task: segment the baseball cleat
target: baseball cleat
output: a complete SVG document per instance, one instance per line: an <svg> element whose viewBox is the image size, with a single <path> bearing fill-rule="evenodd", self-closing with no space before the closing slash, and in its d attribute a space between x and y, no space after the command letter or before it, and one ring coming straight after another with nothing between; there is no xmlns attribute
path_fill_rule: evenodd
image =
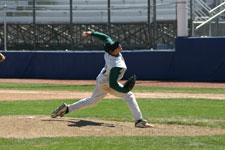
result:
<svg viewBox="0 0 225 150"><path fill-rule="evenodd" d="M66 113L68 107L66 103L64 103L52 112L51 117L54 118L59 117L57 116L63 117Z"/></svg>
<svg viewBox="0 0 225 150"><path fill-rule="evenodd" d="M155 126L146 122L148 121L144 120L141 119L141 120L136 121L135 126L135 127L140 128L152 128Z"/></svg>

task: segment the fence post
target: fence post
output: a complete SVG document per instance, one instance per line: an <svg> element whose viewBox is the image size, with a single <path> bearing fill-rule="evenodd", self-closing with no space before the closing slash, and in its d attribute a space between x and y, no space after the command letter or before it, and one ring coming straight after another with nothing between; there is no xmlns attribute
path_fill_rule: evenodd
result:
<svg viewBox="0 0 225 150"><path fill-rule="evenodd" d="M70 0L70 21L69 30L71 37L71 50L74 49L74 40L73 35L74 37L73 32L73 28L72 30L73 26L73 0Z"/></svg>
<svg viewBox="0 0 225 150"><path fill-rule="evenodd" d="M108 0L108 30L110 37L111 35L111 8L110 4L111 4L110 0Z"/></svg>
<svg viewBox="0 0 225 150"><path fill-rule="evenodd" d="M153 37L153 43L152 44L153 48L156 48L156 44L157 30L157 23L156 8L156 2L157 4L156 0L153 0L153 34L152 39Z"/></svg>
<svg viewBox="0 0 225 150"><path fill-rule="evenodd" d="M4 50L7 51L7 26L6 19L7 7L9 6L5 5L4 6Z"/></svg>
<svg viewBox="0 0 225 150"><path fill-rule="evenodd" d="M36 6L35 1L37 0L33 0L33 24L34 38L34 44L33 42L34 46L34 50L36 50L37 34L36 33Z"/></svg>
<svg viewBox="0 0 225 150"><path fill-rule="evenodd" d="M190 0L190 36L193 36L193 0Z"/></svg>
<svg viewBox="0 0 225 150"><path fill-rule="evenodd" d="M151 22L150 17L151 19L150 11L151 7L150 4L150 0L148 0L148 9L147 13L148 11L147 17L148 15L148 35L147 33L149 41L148 42L148 46L150 49L152 41L151 37L151 33L150 20Z"/></svg>
<svg viewBox="0 0 225 150"><path fill-rule="evenodd" d="M187 7L187 0L178 0L177 3L177 36L180 37L184 36L188 36L188 28L187 30L188 26L187 28L188 24L188 20Z"/></svg>

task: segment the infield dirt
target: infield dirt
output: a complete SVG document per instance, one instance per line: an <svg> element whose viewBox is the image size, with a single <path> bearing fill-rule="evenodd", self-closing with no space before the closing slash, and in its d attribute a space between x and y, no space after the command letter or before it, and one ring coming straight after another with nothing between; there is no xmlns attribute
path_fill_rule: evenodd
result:
<svg viewBox="0 0 225 150"><path fill-rule="evenodd" d="M86 136L193 136L214 135L225 134L225 130L221 129L205 127L194 126L176 125L158 124L154 124L155 128L147 128L143 129L134 127L134 123L124 122L107 121L88 119L68 118L70 117L59 118L53 119L48 116L0 116L0 137L9 138L28 138L51 137L59 137L63 136L63 137Z"/></svg>
<svg viewBox="0 0 225 150"><path fill-rule="evenodd" d="M78 136L191 136L214 135L225 134L225 130L223 129L205 127L193 126L178 125L156 124L154 128L145 129L135 128L134 123L126 122L105 121L101 120L71 118L67 117L54 119L50 118L50 116L0 116L0 137L9 138L27 138L50 137L58 137L63 136L67 137ZM81 98L87 97L91 95L91 92L86 92L56 91L38 91L16 90L0 90L1 98L0 96L0 101L21 100L41 100ZM201 94L175 93L135 93L137 98L179 98L179 97L216 99L225 100L225 94ZM225 83L205 83L173 82L147 81L137 81L137 85L147 86L180 87L196 87L225 88ZM46 83L57 84L70 84L93 85L95 84L95 81L85 80L81 81L75 80L48 80L4 79L0 79L0 82ZM109 95L107 98L115 98Z"/></svg>

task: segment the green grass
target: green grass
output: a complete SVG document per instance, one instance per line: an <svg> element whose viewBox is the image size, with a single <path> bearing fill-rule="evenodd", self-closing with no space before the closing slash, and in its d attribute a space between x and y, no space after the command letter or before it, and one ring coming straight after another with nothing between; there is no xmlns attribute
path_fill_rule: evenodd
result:
<svg viewBox="0 0 225 150"><path fill-rule="evenodd" d="M224 128L225 130L225 101L219 100L192 99L191 99L137 99L138 102L143 114L144 118L155 123L177 124L192 125L206 126ZM133 121L133 119L127 105L124 101L116 99L106 99L101 101L97 106L80 110L73 113L66 115L72 117L85 118L94 118L106 120L123 121ZM38 115L50 115L52 111L62 103L65 102L70 104L76 101L74 100L42 100L38 101L4 101L0 102L0 115Z"/></svg>
<svg viewBox="0 0 225 150"><path fill-rule="evenodd" d="M50 84L24 83L6 83L0 82L0 89L22 90L59 90L78 91L93 91L95 87L95 85L74 85L56 84ZM199 93L218 94L225 94L225 89L223 88L180 88L162 87L151 87L139 86L135 86L134 91L135 92L160 92L185 93Z"/></svg>
<svg viewBox="0 0 225 150"><path fill-rule="evenodd" d="M95 86L93 85L73 85L57 84L45 84L29 83L6 83L0 82L0 89L4 89L17 90L60 90L77 91L90 91L94 90Z"/></svg>
<svg viewBox="0 0 225 150"><path fill-rule="evenodd" d="M0 139L0 149L3 150L224 150L225 142L225 135L220 136L213 136L181 137L149 137L73 137L49 138L29 139L25 140L21 139Z"/></svg>
<svg viewBox="0 0 225 150"><path fill-rule="evenodd" d="M221 135L219 136L204 136L182 137L158 136L154 137L148 136L140 137L136 136L110 137L71 137L49 138L23 139L10 139L0 138L0 150L141 150L211 150L225 150L225 135ZM154 123L169 124L178 124L189 125L206 126L216 128L221 128L225 129L225 100L185 99L181 98L173 99L162 99L156 98L154 99L137 99L138 102L143 114L144 118ZM127 105L124 101L116 99L104 99L95 107L83 109L67 115L68 117L85 118L92 118L105 120L124 121L133 121L133 119ZM7 115L50 115L53 109L54 109L64 102L69 104L74 102L77 100L48 100L26 101L0 101L0 116ZM36 90L59 90L82 91L93 91L95 86L59 85L53 84L36 84L14 83L0 83L0 89ZM144 92L169 92L198 93L225 94L225 90L221 88L175 88L153 87L145 87L137 86L133 91Z"/></svg>
<svg viewBox="0 0 225 150"><path fill-rule="evenodd" d="M172 87L174 88L168 87L148 87L140 86L136 86L134 89L134 91L143 92L162 92L179 93L199 93L216 94L225 94L225 88L176 88Z"/></svg>

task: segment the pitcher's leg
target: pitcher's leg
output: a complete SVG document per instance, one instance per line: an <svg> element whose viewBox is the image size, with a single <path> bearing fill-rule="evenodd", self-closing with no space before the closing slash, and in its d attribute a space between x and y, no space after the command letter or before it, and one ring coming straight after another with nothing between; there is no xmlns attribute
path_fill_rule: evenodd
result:
<svg viewBox="0 0 225 150"><path fill-rule="evenodd" d="M153 125L148 123L147 121L143 119L142 114L139 107L135 97L133 93L131 92L129 92L123 96L124 99L127 103L131 112L132 112L133 116L135 120L135 127L142 128L150 128L154 127Z"/></svg>
<svg viewBox="0 0 225 150"><path fill-rule="evenodd" d="M70 112L72 112L79 109L95 106L97 104L106 96L107 92L103 91L102 88L101 84L99 84L97 83L96 87L91 97L79 100L79 101L72 104L68 105L65 103L64 103L52 112L51 117L54 118L58 117L59 116L63 117L66 114Z"/></svg>
<svg viewBox="0 0 225 150"><path fill-rule="evenodd" d="M92 107L98 104L104 97L102 94L102 96L98 95L98 97L92 96L91 97L82 99L72 104L68 105L69 112L71 112L84 108Z"/></svg>
<svg viewBox="0 0 225 150"><path fill-rule="evenodd" d="M97 85L91 97L82 99L77 102L76 102L72 104L68 105L69 112L71 112L75 111L79 109L90 107L97 105L106 95L107 93L102 90L100 85Z"/></svg>
<svg viewBox="0 0 225 150"><path fill-rule="evenodd" d="M142 118L142 114L139 107L135 97L133 93L132 92L128 92L128 93L125 94L127 95L122 96L124 100L125 101L126 101L131 112L135 120L135 121L143 119Z"/></svg>

